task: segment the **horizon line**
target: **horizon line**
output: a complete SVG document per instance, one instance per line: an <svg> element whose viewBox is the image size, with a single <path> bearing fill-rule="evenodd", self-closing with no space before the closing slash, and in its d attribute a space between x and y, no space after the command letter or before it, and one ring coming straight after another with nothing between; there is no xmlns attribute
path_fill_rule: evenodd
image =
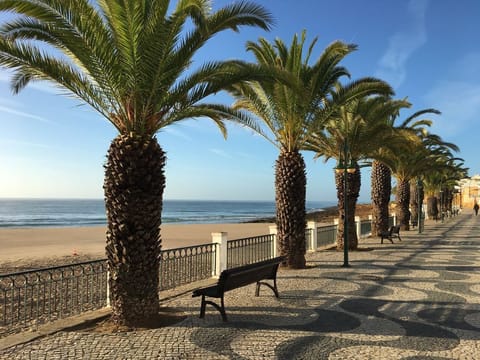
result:
<svg viewBox="0 0 480 360"><path fill-rule="evenodd" d="M20 197L16 196L12 197L4 197L0 196L0 200L53 200L51 201L58 200L104 200L104 198L90 197ZM275 202L275 199L198 199L192 198L164 198L163 201L204 201L233 202ZM331 200L317 200L307 199L306 202L324 202L328 203L337 202L337 199ZM362 201L357 203L363 203Z"/></svg>

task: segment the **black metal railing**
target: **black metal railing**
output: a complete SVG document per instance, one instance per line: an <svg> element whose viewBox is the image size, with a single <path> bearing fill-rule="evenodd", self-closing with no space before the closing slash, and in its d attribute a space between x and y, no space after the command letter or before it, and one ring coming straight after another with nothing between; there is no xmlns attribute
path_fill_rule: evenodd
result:
<svg viewBox="0 0 480 360"><path fill-rule="evenodd" d="M338 226L336 225L327 225L329 226L325 226L319 227L317 229L317 246L315 247L320 248L327 247L335 245L336 241L337 231Z"/></svg>
<svg viewBox="0 0 480 360"><path fill-rule="evenodd" d="M50 321L105 307L108 302L108 275L106 258L93 261L0 275L0 336ZM193 282L211 278L215 273L219 264L219 244L213 243L161 251L159 271L160 282L159 290L164 291ZM275 235L272 234L227 241L226 266L230 268L269 259L274 257ZM336 244L337 225L317 227L316 231L317 239L314 250ZM309 249L314 229L306 229L307 250Z"/></svg>
<svg viewBox="0 0 480 360"><path fill-rule="evenodd" d="M231 268L273 258L274 254L274 235L270 234L268 235L264 235L241 239L227 241L227 268Z"/></svg>
<svg viewBox="0 0 480 360"><path fill-rule="evenodd" d="M74 315L87 311L103 308L107 305L107 265L105 260L92 261L74 264L0 275L0 334L12 332L19 328L25 328Z"/></svg>
<svg viewBox="0 0 480 360"><path fill-rule="evenodd" d="M213 243L194 246L165 250L161 251L160 270L160 291L170 289L193 282L211 278L214 274L216 266L216 253L218 245Z"/></svg>

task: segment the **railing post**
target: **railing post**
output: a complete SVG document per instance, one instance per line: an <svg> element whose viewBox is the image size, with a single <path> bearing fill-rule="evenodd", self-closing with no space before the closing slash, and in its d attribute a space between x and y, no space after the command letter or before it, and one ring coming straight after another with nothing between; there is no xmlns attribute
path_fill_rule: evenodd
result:
<svg viewBox="0 0 480 360"><path fill-rule="evenodd" d="M107 273L106 292L106 307L111 307L110 296L110 287L109 285L110 273L107 269Z"/></svg>
<svg viewBox="0 0 480 360"><path fill-rule="evenodd" d="M213 277L218 278L223 270L227 269L227 244L228 236L227 232L217 232L211 234L212 238L212 244L218 243L218 246L216 250L214 259L215 263L213 267L214 271Z"/></svg>
<svg viewBox="0 0 480 360"><path fill-rule="evenodd" d="M269 234L273 235L272 253L273 257L273 258L277 257L277 227L276 225L273 225L269 226Z"/></svg>
<svg viewBox="0 0 480 360"><path fill-rule="evenodd" d="M361 238L362 237L361 230L361 220L359 216L355 216L355 220L356 230L357 238Z"/></svg>
<svg viewBox="0 0 480 360"><path fill-rule="evenodd" d="M392 213L393 221L393 226L397 226L397 218L396 213Z"/></svg>
<svg viewBox="0 0 480 360"><path fill-rule="evenodd" d="M335 218L334 217L333 222L336 227L336 229L335 244L336 242L338 247L338 239L337 239L339 228L340 219L339 218ZM345 232L345 229L344 230Z"/></svg>
<svg viewBox="0 0 480 360"><path fill-rule="evenodd" d="M311 230L310 233L310 238L309 251L313 252L316 251L317 245L317 225L315 221L308 221L307 224L307 229Z"/></svg>
<svg viewBox="0 0 480 360"><path fill-rule="evenodd" d="M370 233L366 235L368 236L372 236L372 231L373 225L372 227L373 219L373 215L368 215L368 219L370 222Z"/></svg>

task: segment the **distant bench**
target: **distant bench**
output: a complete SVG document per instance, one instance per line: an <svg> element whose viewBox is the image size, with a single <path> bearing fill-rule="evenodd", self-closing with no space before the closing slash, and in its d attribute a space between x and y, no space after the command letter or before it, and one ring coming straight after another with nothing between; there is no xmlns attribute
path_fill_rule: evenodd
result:
<svg viewBox="0 0 480 360"><path fill-rule="evenodd" d="M380 232L379 234L381 238L381 244L383 244L383 240L386 239L390 240L391 242L392 243L393 243L393 239L394 237L399 239L401 242L401 238L399 233L400 231L400 226L391 226L388 231L384 232Z"/></svg>
<svg viewBox="0 0 480 360"><path fill-rule="evenodd" d="M225 292L251 284L256 283L256 289L255 296L259 296L260 285L264 285L270 288L278 299L279 296L276 283L277 270L280 264L284 261L285 257L277 257L272 259L234 268L223 270L216 285L198 289L193 291L192 297L202 296L200 312L200 318L204 318L206 305L209 304L215 307L221 314L223 321L227 321L224 303L224 296ZM220 298L220 305L212 301L206 300L206 297L216 298ZM264 280L273 280L273 284L262 281Z"/></svg>

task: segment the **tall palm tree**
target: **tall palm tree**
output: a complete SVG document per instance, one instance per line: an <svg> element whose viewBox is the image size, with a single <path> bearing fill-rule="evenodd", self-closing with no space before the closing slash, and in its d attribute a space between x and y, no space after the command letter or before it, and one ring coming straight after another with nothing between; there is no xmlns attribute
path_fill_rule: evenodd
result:
<svg viewBox="0 0 480 360"><path fill-rule="evenodd" d="M398 106L397 111L393 111L391 115L384 120L394 128L398 135L397 140L386 144L387 146L380 149L371 156L375 159L372 164L371 181L371 187L372 211L373 215L372 224L372 234L377 234L388 231L389 206L391 194L391 179L392 179L389 159L393 157L399 152L406 152L410 151L408 144L412 141L418 141L418 135L424 132L426 126L430 126L432 121L428 119L417 119L427 113L440 114L438 110L429 108L418 111L409 116L398 125L395 122L399 115L401 109L410 107L410 104L404 99L396 102Z"/></svg>
<svg viewBox="0 0 480 360"><path fill-rule="evenodd" d="M275 168L275 188L277 235L281 254L287 257L284 266L292 268L305 268L305 235L306 217L305 208L306 186L306 172L304 159L300 152L311 129L311 124L324 115L326 99L339 78L348 74L346 69L338 65L340 61L357 47L337 41L328 46L314 63L308 64L317 39L312 41L305 53L306 32L304 30L299 38L296 34L288 48L281 39L276 39L273 44L262 38L255 42L247 42L247 50L253 53L258 64L266 69L272 68L290 78L290 82L278 81L258 81L233 87L230 92L236 97L235 108L246 110L259 119L262 124L261 134L279 149L279 155Z"/></svg>
<svg viewBox="0 0 480 360"><path fill-rule="evenodd" d="M252 79L253 69L236 62L210 62L197 69L190 69L193 56L212 36L225 30L237 31L240 26L257 26L267 30L271 21L271 15L260 6L247 2L239 2L212 12L209 0L181 0L171 9L169 0L99 0L96 4L89 0L2 0L0 4L0 11L17 13L14 19L3 23L0 29L0 65L13 70L12 89L16 94L32 81L49 80L92 107L107 119L120 132L109 147L105 170L104 190L108 224L106 251L108 259L109 283L111 292L112 320L117 325L136 326L158 313L159 256L161 245L160 230L163 192L165 183L165 154L155 137L157 131L181 120L197 117L211 118L225 134L224 118L243 119L241 115L227 106L201 101L239 80Z"/></svg>
<svg viewBox="0 0 480 360"><path fill-rule="evenodd" d="M380 147L371 155L373 159L372 163L371 178L372 221L372 234L376 235L387 231L388 227L389 209L389 204L391 193L391 173L389 168L386 163L380 160L388 156L389 153L398 150L398 141L385 142L385 146ZM394 100L388 99L386 102L390 111L385 113L384 122L394 130L393 121L398 114L401 108L409 107L411 105L405 100ZM399 136L399 141L401 141L401 136Z"/></svg>

